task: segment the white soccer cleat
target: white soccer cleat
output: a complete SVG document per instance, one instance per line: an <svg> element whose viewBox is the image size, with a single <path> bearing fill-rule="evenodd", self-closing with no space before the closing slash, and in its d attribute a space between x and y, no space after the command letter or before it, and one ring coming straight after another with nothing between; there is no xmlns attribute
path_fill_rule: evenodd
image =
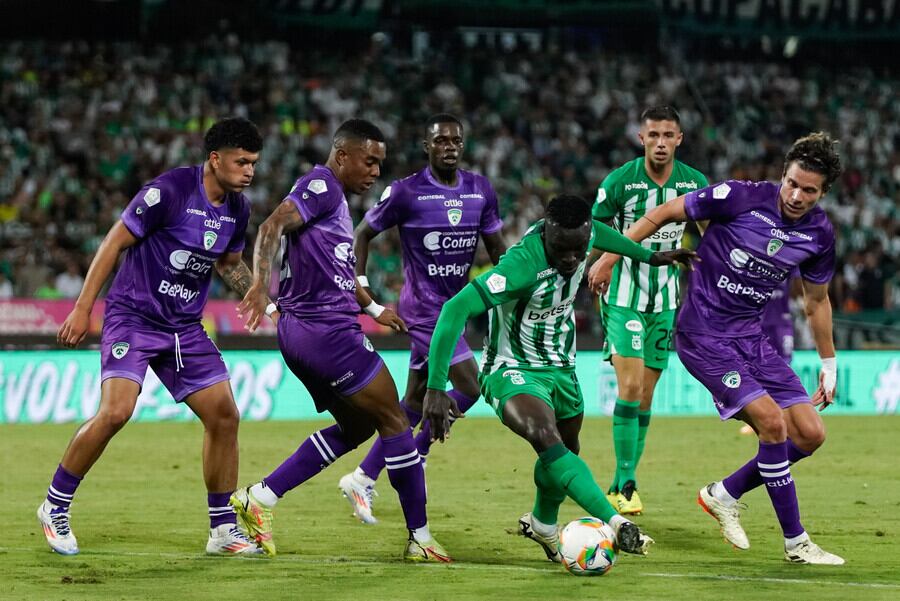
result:
<svg viewBox="0 0 900 601"><path fill-rule="evenodd" d="M264 551L243 533L238 528L235 523L226 523L210 530L209 538L206 548L207 554L218 555L248 556L264 554Z"/></svg>
<svg viewBox="0 0 900 601"><path fill-rule="evenodd" d="M353 514L364 524L375 524L379 521L373 516L372 509L374 498L378 494L374 487L374 483L370 485L365 485L357 480L353 472L342 477L338 483L343 495L349 502L353 510Z"/></svg>
<svg viewBox="0 0 900 601"><path fill-rule="evenodd" d="M842 565L845 563L844 559L836 555L823 550L818 545L807 539L791 549L785 548L785 560L794 563L821 565Z"/></svg>
<svg viewBox="0 0 900 601"><path fill-rule="evenodd" d="M703 510L718 521L721 532L726 541L738 549L744 550L749 549L750 545L748 538L740 523L740 517L739 508L737 503L729 505L720 501L714 497L710 490L711 484L700 489L697 502Z"/></svg>
<svg viewBox="0 0 900 601"><path fill-rule="evenodd" d="M559 549L559 538L558 527L552 536L548 537L540 534L534 530L531 512L525 514L519 519L518 524L517 534L533 540L541 546L547 557L551 561L558 563L562 563L562 559Z"/></svg>
<svg viewBox="0 0 900 601"><path fill-rule="evenodd" d="M79 553L77 541L71 530L69 522L70 516L69 511L52 511L56 506L46 500L37 508L37 517L43 529L47 542L53 551L62 555L75 555Z"/></svg>

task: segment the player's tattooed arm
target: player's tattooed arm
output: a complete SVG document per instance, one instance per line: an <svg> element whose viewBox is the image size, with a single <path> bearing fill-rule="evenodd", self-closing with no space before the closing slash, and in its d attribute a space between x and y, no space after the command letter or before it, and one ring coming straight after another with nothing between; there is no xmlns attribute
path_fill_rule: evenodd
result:
<svg viewBox="0 0 900 601"><path fill-rule="evenodd" d="M298 210L291 200L285 199L259 227L254 248L253 273L251 284L237 308L238 314L246 319L246 329L252 332L257 328L269 302L268 289L272 271L272 264L283 234L297 229L303 225L304 221Z"/></svg>
<svg viewBox="0 0 900 601"><path fill-rule="evenodd" d="M241 257L241 253L230 253L220 258L216 263L216 268L223 281L233 290L243 297L249 290L252 284L253 276L249 268L243 261Z"/></svg>

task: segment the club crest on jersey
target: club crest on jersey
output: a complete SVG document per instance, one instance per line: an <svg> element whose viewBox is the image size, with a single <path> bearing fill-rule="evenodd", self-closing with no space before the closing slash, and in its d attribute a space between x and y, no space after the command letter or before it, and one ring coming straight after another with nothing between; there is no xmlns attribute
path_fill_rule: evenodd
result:
<svg viewBox="0 0 900 601"><path fill-rule="evenodd" d="M770 239L767 245L767 252L768 256L772 256L779 252L784 245L783 241L774 238Z"/></svg>
<svg viewBox="0 0 900 601"><path fill-rule="evenodd" d="M462 215L462 211L459 209L449 209L447 212L449 222L452 226L456 226L460 223Z"/></svg>
<svg viewBox="0 0 900 601"><path fill-rule="evenodd" d="M725 386L732 389L735 389L739 387L741 383L741 379L740 374L736 371L731 371L722 376L722 381Z"/></svg>
<svg viewBox="0 0 900 601"><path fill-rule="evenodd" d="M217 239L217 233L210 231L205 231L203 235L203 241L204 247L207 251L211 249L215 243Z"/></svg>
<svg viewBox="0 0 900 601"><path fill-rule="evenodd" d="M727 183L723 183L713 188L713 198L718 200L726 198L729 194L731 189Z"/></svg>
<svg viewBox="0 0 900 601"><path fill-rule="evenodd" d="M160 202L160 189L151 186L145 194L143 198L148 207L151 207Z"/></svg>
<svg viewBox="0 0 900 601"><path fill-rule="evenodd" d="M129 343L125 342L118 342L113 344L111 348L111 352L112 356L116 359L122 359L127 353L130 347Z"/></svg>
<svg viewBox="0 0 900 601"><path fill-rule="evenodd" d="M312 192L316 194L321 194L327 191L327 185L325 181L321 179L314 179L309 182L307 188Z"/></svg>

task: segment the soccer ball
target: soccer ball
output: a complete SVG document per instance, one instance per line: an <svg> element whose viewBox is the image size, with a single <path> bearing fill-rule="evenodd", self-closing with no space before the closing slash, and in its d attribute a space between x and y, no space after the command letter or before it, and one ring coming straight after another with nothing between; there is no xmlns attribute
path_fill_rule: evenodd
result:
<svg viewBox="0 0 900 601"><path fill-rule="evenodd" d="M617 556L615 544L615 532L611 526L599 519L592 517L584 517L569 523L559 534L559 548L562 558L562 564L569 573L579 576L599 576L608 572L614 564Z"/></svg>

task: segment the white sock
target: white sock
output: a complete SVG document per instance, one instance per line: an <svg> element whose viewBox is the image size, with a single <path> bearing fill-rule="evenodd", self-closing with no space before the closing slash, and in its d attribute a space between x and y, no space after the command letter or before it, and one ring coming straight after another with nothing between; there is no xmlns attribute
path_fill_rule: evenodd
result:
<svg viewBox="0 0 900 601"><path fill-rule="evenodd" d="M810 538L808 534L805 531L799 535L795 537L789 538L785 538L785 548L789 550L795 548L804 542L808 541Z"/></svg>
<svg viewBox="0 0 900 601"><path fill-rule="evenodd" d="M557 524L552 525L546 524L540 521L531 514L531 524L534 531L538 534L544 537L553 537L557 532Z"/></svg>
<svg viewBox="0 0 900 601"><path fill-rule="evenodd" d="M427 524L425 526L410 531L414 539L415 540L420 543L425 543L433 539Z"/></svg>
<svg viewBox="0 0 900 601"><path fill-rule="evenodd" d="M354 479L362 485L367 487L371 487L375 485L375 480L372 479L365 474L361 467L357 467L353 474Z"/></svg>
<svg viewBox="0 0 900 601"><path fill-rule="evenodd" d="M260 482L251 486L250 491L256 500L261 504L269 508L274 507L278 500L278 496L267 486L262 482Z"/></svg>
<svg viewBox="0 0 900 601"><path fill-rule="evenodd" d="M629 520L625 519L621 514L616 514L610 518L609 523L617 533L622 524L629 523Z"/></svg>
<svg viewBox="0 0 900 601"><path fill-rule="evenodd" d="M712 496L721 502L727 505L734 505L737 501L725 488L721 481L716 481L712 487Z"/></svg>

